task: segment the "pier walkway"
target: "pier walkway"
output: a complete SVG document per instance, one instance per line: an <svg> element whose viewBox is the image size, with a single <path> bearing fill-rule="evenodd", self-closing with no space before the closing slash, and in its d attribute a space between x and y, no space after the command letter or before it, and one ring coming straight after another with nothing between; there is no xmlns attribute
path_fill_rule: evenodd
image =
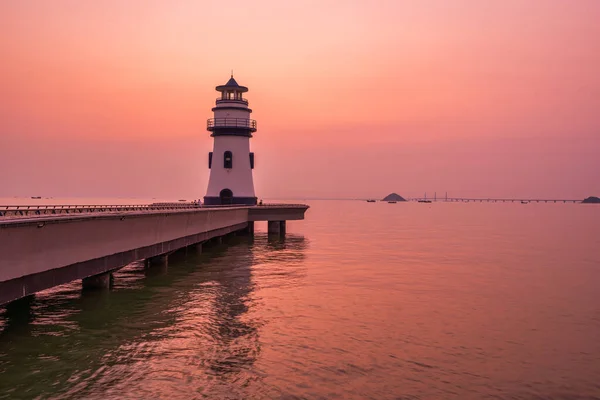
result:
<svg viewBox="0 0 600 400"><path fill-rule="evenodd" d="M270 235L285 235L286 220L302 220L309 206L300 204L271 204L256 206L206 206L174 203L170 204L136 205L37 206L0 206L0 305L25 296L81 278L85 287L109 287L112 272L134 261L145 260L147 264L166 264L168 255L179 249L191 246L200 251L202 243L235 232L253 233L255 221L268 221L268 230Z"/></svg>

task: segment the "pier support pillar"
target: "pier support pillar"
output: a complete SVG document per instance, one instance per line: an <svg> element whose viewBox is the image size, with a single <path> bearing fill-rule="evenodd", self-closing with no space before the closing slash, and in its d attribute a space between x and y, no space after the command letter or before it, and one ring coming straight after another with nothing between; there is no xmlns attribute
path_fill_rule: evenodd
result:
<svg viewBox="0 0 600 400"><path fill-rule="evenodd" d="M104 289L108 289L112 286L113 278L111 271L95 275L82 279L82 285L83 289L88 290Z"/></svg>
<svg viewBox="0 0 600 400"><path fill-rule="evenodd" d="M286 221L268 221L268 235L279 236L285 236L286 230Z"/></svg>
<svg viewBox="0 0 600 400"><path fill-rule="evenodd" d="M202 252L202 243L198 243L196 244L191 246L191 247L197 254L201 254Z"/></svg>
<svg viewBox="0 0 600 400"><path fill-rule="evenodd" d="M11 330L18 330L28 325L33 319L32 305L35 299L33 294L9 302L4 305L6 311L4 315L5 324L4 328L4 332L8 332Z"/></svg>
<svg viewBox="0 0 600 400"><path fill-rule="evenodd" d="M13 312L17 314L28 313L31 311L31 306L35 299L35 295L31 294L17 299L7 303L4 305L8 314Z"/></svg>
<svg viewBox="0 0 600 400"><path fill-rule="evenodd" d="M147 268L156 267L167 268L168 264L168 255L166 254L162 254L157 256L149 258L145 260L145 265Z"/></svg>
<svg viewBox="0 0 600 400"><path fill-rule="evenodd" d="M160 275L167 272L168 268L168 254L163 254L157 256L146 259L144 263L146 270L146 275L149 276Z"/></svg>
<svg viewBox="0 0 600 400"><path fill-rule="evenodd" d="M286 222L285 220L280 222L280 236L284 237L286 234Z"/></svg>
<svg viewBox="0 0 600 400"><path fill-rule="evenodd" d="M253 236L254 234L254 221L250 221L249 220L248 225L243 231L243 234L246 235Z"/></svg>

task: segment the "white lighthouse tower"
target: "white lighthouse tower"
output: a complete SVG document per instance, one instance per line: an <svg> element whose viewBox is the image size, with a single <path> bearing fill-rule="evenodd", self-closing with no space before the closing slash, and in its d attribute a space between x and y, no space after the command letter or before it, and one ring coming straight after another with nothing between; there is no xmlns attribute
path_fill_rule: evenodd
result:
<svg viewBox="0 0 600 400"><path fill-rule="evenodd" d="M224 85L217 86L216 90L222 94L216 101L216 106L212 109L215 117L207 120L207 129L214 138L213 151L209 153L209 163L210 175L206 196L204 198L204 204L209 205L236 204L254 205L258 202L254 191L252 170L254 166L254 153L250 152L250 139L256 130L256 121L249 118L252 110L248 108L248 101L241 95L248 91L247 87L238 85L232 75L228 82Z"/></svg>

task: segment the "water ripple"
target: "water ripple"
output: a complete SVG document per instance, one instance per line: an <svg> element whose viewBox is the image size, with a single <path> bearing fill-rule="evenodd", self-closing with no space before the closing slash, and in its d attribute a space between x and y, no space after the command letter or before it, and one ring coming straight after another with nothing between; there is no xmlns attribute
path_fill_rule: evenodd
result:
<svg viewBox="0 0 600 400"><path fill-rule="evenodd" d="M166 271L147 271L139 261L118 271L112 292L82 292L78 281L41 293L18 308L0 309L0 399L25 398L73 399L77 398L264 399L600 399L600 335L600 311L596 284L600 279L599 241L588 232L597 232L600 221L589 209L539 206L533 214L515 205L473 205L437 204L425 208L417 204L368 204L360 202L314 202L306 221L290 224L288 238L276 241L259 231L253 241L234 237L227 246L207 247L205 253L174 258Z"/></svg>

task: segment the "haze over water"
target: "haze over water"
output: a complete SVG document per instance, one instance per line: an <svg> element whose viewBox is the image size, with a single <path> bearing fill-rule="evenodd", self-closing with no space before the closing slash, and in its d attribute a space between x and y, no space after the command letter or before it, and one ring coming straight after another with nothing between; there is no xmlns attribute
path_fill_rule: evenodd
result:
<svg viewBox="0 0 600 400"><path fill-rule="evenodd" d="M212 151L212 139L205 129L217 96L214 87L226 82L233 68L236 82L249 88L247 99L259 126L251 144L256 156L255 191L266 198L363 198L397 189L402 196L414 197L435 191L455 197L580 198L600 194L600 73L600 23L599 0L416 0L314 0L292 1L270 0L85 1L5 0L0 2L0 125L3 149L0 171L7 171L0 186L0 196L49 196L201 198L206 188L208 152Z"/></svg>
<svg viewBox="0 0 600 400"><path fill-rule="evenodd" d="M461 398L528 399L553 398L567 399L600 398L600 299L597 291L600 280L600 212L597 206L577 204L377 203L350 201L311 201L306 221L290 222L285 241L271 241L260 231L253 242L240 237L226 246L171 261L167 273L146 274L140 264L131 265L116 274L114 289L108 293L82 293L78 282L37 294L25 322L5 310L0 318L0 398L229 398L386 399L409 398L432 399Z"/></svg>

